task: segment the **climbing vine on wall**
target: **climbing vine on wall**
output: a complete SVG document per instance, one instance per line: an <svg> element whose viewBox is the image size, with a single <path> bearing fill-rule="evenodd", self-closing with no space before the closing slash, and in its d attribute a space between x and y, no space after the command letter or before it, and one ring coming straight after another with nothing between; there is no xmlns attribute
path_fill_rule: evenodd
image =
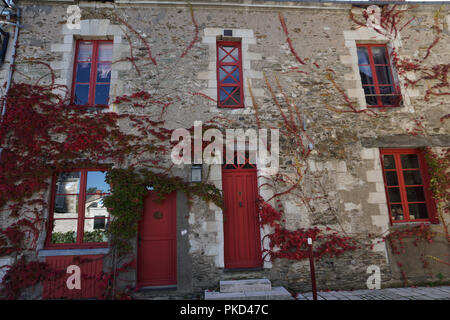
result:
<svg viewBox="0 0 450 320"><path fill-rule="evenodd" d="M175 191L180 191L185 193L189 198L195 195L207 202L211 201L221 208L223 203L221 192L215 186L205 183L192 184L184 182L181 178L172 176L162 173L156 173L146 169L140 169L138 173L132 169L113 169L107 172L107 180L112 187L112 193L104 199L104 203L113 217L108 230L111 237L110 244L118 249L120 254L126 253L131 249L130 240L135 237L137 233L138 223L142 216L144 198L147 192L147 187L151 187L157 195L159 201L163 201L165 196Z"/></svg>

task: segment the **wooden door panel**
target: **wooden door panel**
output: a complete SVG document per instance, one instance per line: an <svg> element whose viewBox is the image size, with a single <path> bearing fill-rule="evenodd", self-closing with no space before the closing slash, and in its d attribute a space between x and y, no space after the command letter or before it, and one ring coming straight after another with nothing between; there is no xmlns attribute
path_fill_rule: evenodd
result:
<svg viewBox="0 0 450 320"><path fill-rule="evenodd" d="M225 205L224 216L224 228L225 250L224 255L226 268L247 268L260 267L262 262L261 258L260 233L256 204L257 187L256 182L256 170L243 170L223 170L223 189Z"/></svg>
<svg viewBox="0 0 450 320"><path fill-rule="evenodd" d="M144 213L139 225L138 252L138 287L153 286L176 285L176 192L166 196L166 199L161 203L155 202L156 194L151 191L148 194L144 202Z"/></svg>

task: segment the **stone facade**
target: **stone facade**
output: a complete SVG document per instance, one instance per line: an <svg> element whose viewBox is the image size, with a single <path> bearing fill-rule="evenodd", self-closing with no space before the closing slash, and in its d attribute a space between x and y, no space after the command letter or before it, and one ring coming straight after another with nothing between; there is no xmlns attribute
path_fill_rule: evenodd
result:
<svg viewBox="0 0 450 320"><path fill-rule="evenodd" d="M329 80L330 68L334 79L358 110L367 108L358 67L356 43L382 43L395 48L400 57L423 57L434 38L434 15L440 9L441 40L433 47L425 63L429 66L450 63L450 6L422 5L405 13L404 22L416 17L394 40L366 27L357 27L349 18L351 4L265 1L215 1L193 4L192 8L199 31L198 40L182 60L180 55L194 37L195 29L188 6L182 1L117 1L110 3L91 1L24 1L17 2L22 11L22 18L14 82L50 82L46 67L25 62L31 59L48 62L55 72L57 84L71 86L76 39L113 40L113 62L111 76L110 101L118 96L144 90L176 101L166 109L162 117L169 129L192 127L194 121L206 122L218 116L229 118L241 128L257 128L254 103L258 104L258 115L263 127L283 127L283 119L266 84L265 76L280 101L284 101L283 92L299 108L304 120L303 126L313 142L310 155L304 165L306 170L302 182L303 197L312 199L306 203L296 194L287 194L279 198L284 209L284 224L287 230L316 226L330 227L356 237L372 234L383 235L400 227L391 226L380 159L380 148L393 148L450 147L450 120L439 121L449 110L449 98L445 95L431 97L429 101L424 98L433 81L421 81L414 87L408 86L398 75L403 101L399 107L383 110L382 117L370 117L367 113L335 112L346 110L344 97ZM195 293L217 288L219 280L268 278L274 286L284 286L289 289L307 291L310 287L309 264L307 260L295 261L284 259L265 261L261 270L227 272L224 268L224 245L223 212L216 206L197 199L189 207L184 196L178 195L177 202L178 293ZM374 264L381 268L382 286L401 284L401 274L395 262L401 261L380 238L371 239L374 250L347 252L336 258L324 258L316 264L318 287L334 289L366 288L367 267ZM225 30L233 30L233 37L241 39L242 46L245 107L241 109L224 109L217 106L216 40ZM414 246L408 245L406 259L413 280L422 281L435 280L436 274L441 273L447 280L450 275L448 265L436 263L431 270L422 268ZM295 148L288 136L280 136L280 172L295 178ZM441 222L431 227L438 235L438 242L425 249L425 253L448 261L449 248ZM204 166L202 175L221 190L222 186L221 165ZM81 10L81 24L79 30L67 27L67 7L75 3ZM144 60L136 62L140 75L126 56L145 57L147 49L140 37L147 40L158 63L153 65ZM265 184L272 176L258 178L261 194L266 200L286 186L282 182L269 189ZM406 130L413 128L416 118L421 118L427 133L425 138L410 136ZM295 52L306 62L303 66L293 55L282 27L279 14L284 17ZM190 166L177 166L174 171L187 182L190 178ZM5 82L11 56L10 52L0 70L1 82ZM261 231L262 246L267 249L268 241L264 236L274 231L266 225ZM39 246L39 259L44 260L45 228ZM148 108L145 112L158 118L160 109ZM108 110L120 113L125 111L111 102ZM127 22L136 32L117 21L116 15ZM0 227L6 227L8 222L2 218ZM282 110L287 113L289 107L282 103ZM128 275L133 282L136 276L133 272ZM275 82L280 82L281 93ZM448 213L443 217L450 222Z"/></svg>

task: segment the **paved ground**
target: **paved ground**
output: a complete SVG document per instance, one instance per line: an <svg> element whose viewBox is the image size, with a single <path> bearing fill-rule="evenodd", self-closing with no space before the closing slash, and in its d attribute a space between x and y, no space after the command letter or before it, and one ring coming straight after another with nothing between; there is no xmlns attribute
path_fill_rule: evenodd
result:
<svg viewBox="0 0 450 320"><path fill-rule="evenodd" d="M405 288L390 288L375 290L365 290L343 291L336 291L318 292L318 300L450 300L450 286L442 286L438 287L427 287ZM297 300L313 300L312 292L300 294L297 295Z"/></svg>

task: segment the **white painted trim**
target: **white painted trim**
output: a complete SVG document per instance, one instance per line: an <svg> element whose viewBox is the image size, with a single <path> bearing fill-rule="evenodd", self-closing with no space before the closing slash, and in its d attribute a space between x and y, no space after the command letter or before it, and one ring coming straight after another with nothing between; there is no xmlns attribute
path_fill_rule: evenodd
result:
<svg viewBox="0 0 450 320"><path fill-rule="evenodd" d="M357 52L357 43L375 43L386 44L390 52L394 47L397 51L402 45L401 36L399 32L396 38L392 39L379 33L372 29L367 27L362 27L356 30L343 30L345 45L349 51L350 55L339 56L342 64L349 65L352 69L352 73L348 73L344 74L345 80L354 82L356 87L345 89L349 98L353 98L358 100L359 109L365 109L367 106L365 96L359 71ZM404 106L408 112L414 112L413 108L411 104L410 98L418 95L416 90L405 87L405 82L400 80L392 62L392 56L391 58L391 69L392 67L394 81L399 84ZM405 56L398 56L401 58L405 58Z"/></svg>
<svg viewBox="0 0 450 320"><path fill-rule="evenodd" d="M257 53L249 51L249 44L256 44L256 39L252 29L215 28L205 28L203 31L202 43L208 45L209 63L207 71L198 72L197 79L206 81L206 88L199 91L217 101L218 100L217 91L217 74L216 65L217 49L216 45L217 37L223 35L225 30L232 30L234 38L241 38L242 71L243 75L244 107L236 109L218 108L216 102L212 101L204 101L211 106L210 111L215 113L248 114L253 114L252 101L249 90L248 83L252 84L252 89L254 97L264 97L264 89L253 86L252 79L263 79L262 72L255 70L251 68L251 62L262 59L261 55Z"/></svg>
<svg viewBox="0 0 450 320"><path fill-rule="evenodd" d="M113 62L122 58L127 53L127 46L122 44L123 32L119 25L111 25L109 19L91 19L87 20L81 20L81 27L78 29L70 29L66 24L62 26L63 43L51 43L51 52L62 53L62 60L50 63L52 68L60 73L55 82L58 84L66 86L70 94L71 93L76 40L85 38L94 40L113 40ZM109 97L111 102L115 96L123 95L123 83L118 76L118 70L129 70L133 67L130 62L120 62L111 65L111 80ZM115 105L110 103L109 110L104 111L116 111Z"/></svg>

